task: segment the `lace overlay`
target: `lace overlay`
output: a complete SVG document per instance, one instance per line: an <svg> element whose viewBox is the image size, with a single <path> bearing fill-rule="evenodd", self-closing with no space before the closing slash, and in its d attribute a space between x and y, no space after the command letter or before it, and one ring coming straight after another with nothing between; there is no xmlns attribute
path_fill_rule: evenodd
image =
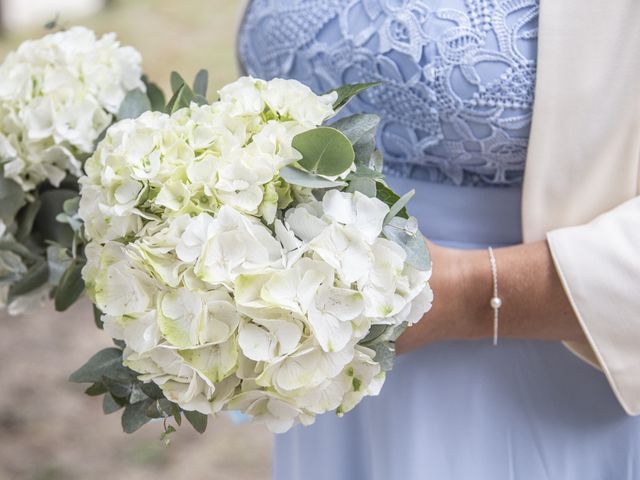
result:
<svg viewBox="0 0 640 480"><path fill-rule="evenodd" d="M387 174L458 185L517 185L522 183L532 111L536 64L538 0L253 0L248 8L239 34L239 57L248 74L267 79L277 76L297 79L309 85L317 92L323 92L345 83L381 81L383 85L363 93L348 106L349 111L373 112L381 116L378 142L384 155Z"/></svg>

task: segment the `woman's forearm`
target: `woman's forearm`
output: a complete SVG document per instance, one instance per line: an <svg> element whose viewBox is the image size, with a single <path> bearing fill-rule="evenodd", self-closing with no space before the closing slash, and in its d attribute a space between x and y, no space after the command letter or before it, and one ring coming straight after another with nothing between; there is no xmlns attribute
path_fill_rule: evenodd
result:
<svg viewBox="0 0 640 480"><path fill-rule="evenodd" d="M500 322L499 337L507 338L559 340L578 340L583 338L583 333L562 286L546 242L539 242L494 249L497 262L499 294L503 302L499 312ZM418 324L410 328L398 339L397 348L399 352L408 351L429 343L442 340L487 338L493 335L493 311L489 304L493 291L491 269L487 250L456 250L432 245L433 270L432 287L434 291L434 306Z"/></svg>

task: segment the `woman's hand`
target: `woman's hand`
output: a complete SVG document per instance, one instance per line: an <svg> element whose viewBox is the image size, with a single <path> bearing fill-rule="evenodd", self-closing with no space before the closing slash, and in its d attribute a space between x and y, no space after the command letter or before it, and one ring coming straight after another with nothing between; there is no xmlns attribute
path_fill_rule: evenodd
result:
<svg viewBox="0 0 640 480"><path fill-rule="evenodd" d="M462 250L443 247L429 242L433 266L433 272L430 283L434 293L433 306L418 323L406 330L396 341L397 353L404 353L434 342L458 339L470 340L491 337L493 330L493 311L489 304L493 291L491 269L487 250ZM497 262L499 291L503 304L499 311L500 319L499 337L557 340L584 340L583 331L577 320L558 277L546 241L494 249Z"/></svg>

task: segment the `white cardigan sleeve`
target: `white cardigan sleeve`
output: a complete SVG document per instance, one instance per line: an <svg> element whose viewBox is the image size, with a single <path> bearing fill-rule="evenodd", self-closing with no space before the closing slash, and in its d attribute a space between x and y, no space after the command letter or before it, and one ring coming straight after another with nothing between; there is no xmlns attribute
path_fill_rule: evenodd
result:
<svg viewBox="0 0 640 480"><path fill-rule="evenodd" d="M601 215L587 224L553 230L546 234L557 271L575 312L584 330L588 343L566 342L567 346L580 357L603 370L621 404L629 415L640 415L640 197L636 197Z"/></svg>

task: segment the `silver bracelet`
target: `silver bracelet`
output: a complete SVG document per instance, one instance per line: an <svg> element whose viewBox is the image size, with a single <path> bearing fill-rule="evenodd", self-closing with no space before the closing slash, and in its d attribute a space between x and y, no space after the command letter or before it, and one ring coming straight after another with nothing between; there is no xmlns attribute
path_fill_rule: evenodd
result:
<svg viewBox="0 0 640 480"><path fill-rule="evenodd" d="M490 301L490 305L494 312L493 329L493 345L496 346L498 342L499 312L499 310L502 305L502 300L498 294L498 287L497 264L493 249L490 245L488 248L493 284L493 295Z"/></svg>

